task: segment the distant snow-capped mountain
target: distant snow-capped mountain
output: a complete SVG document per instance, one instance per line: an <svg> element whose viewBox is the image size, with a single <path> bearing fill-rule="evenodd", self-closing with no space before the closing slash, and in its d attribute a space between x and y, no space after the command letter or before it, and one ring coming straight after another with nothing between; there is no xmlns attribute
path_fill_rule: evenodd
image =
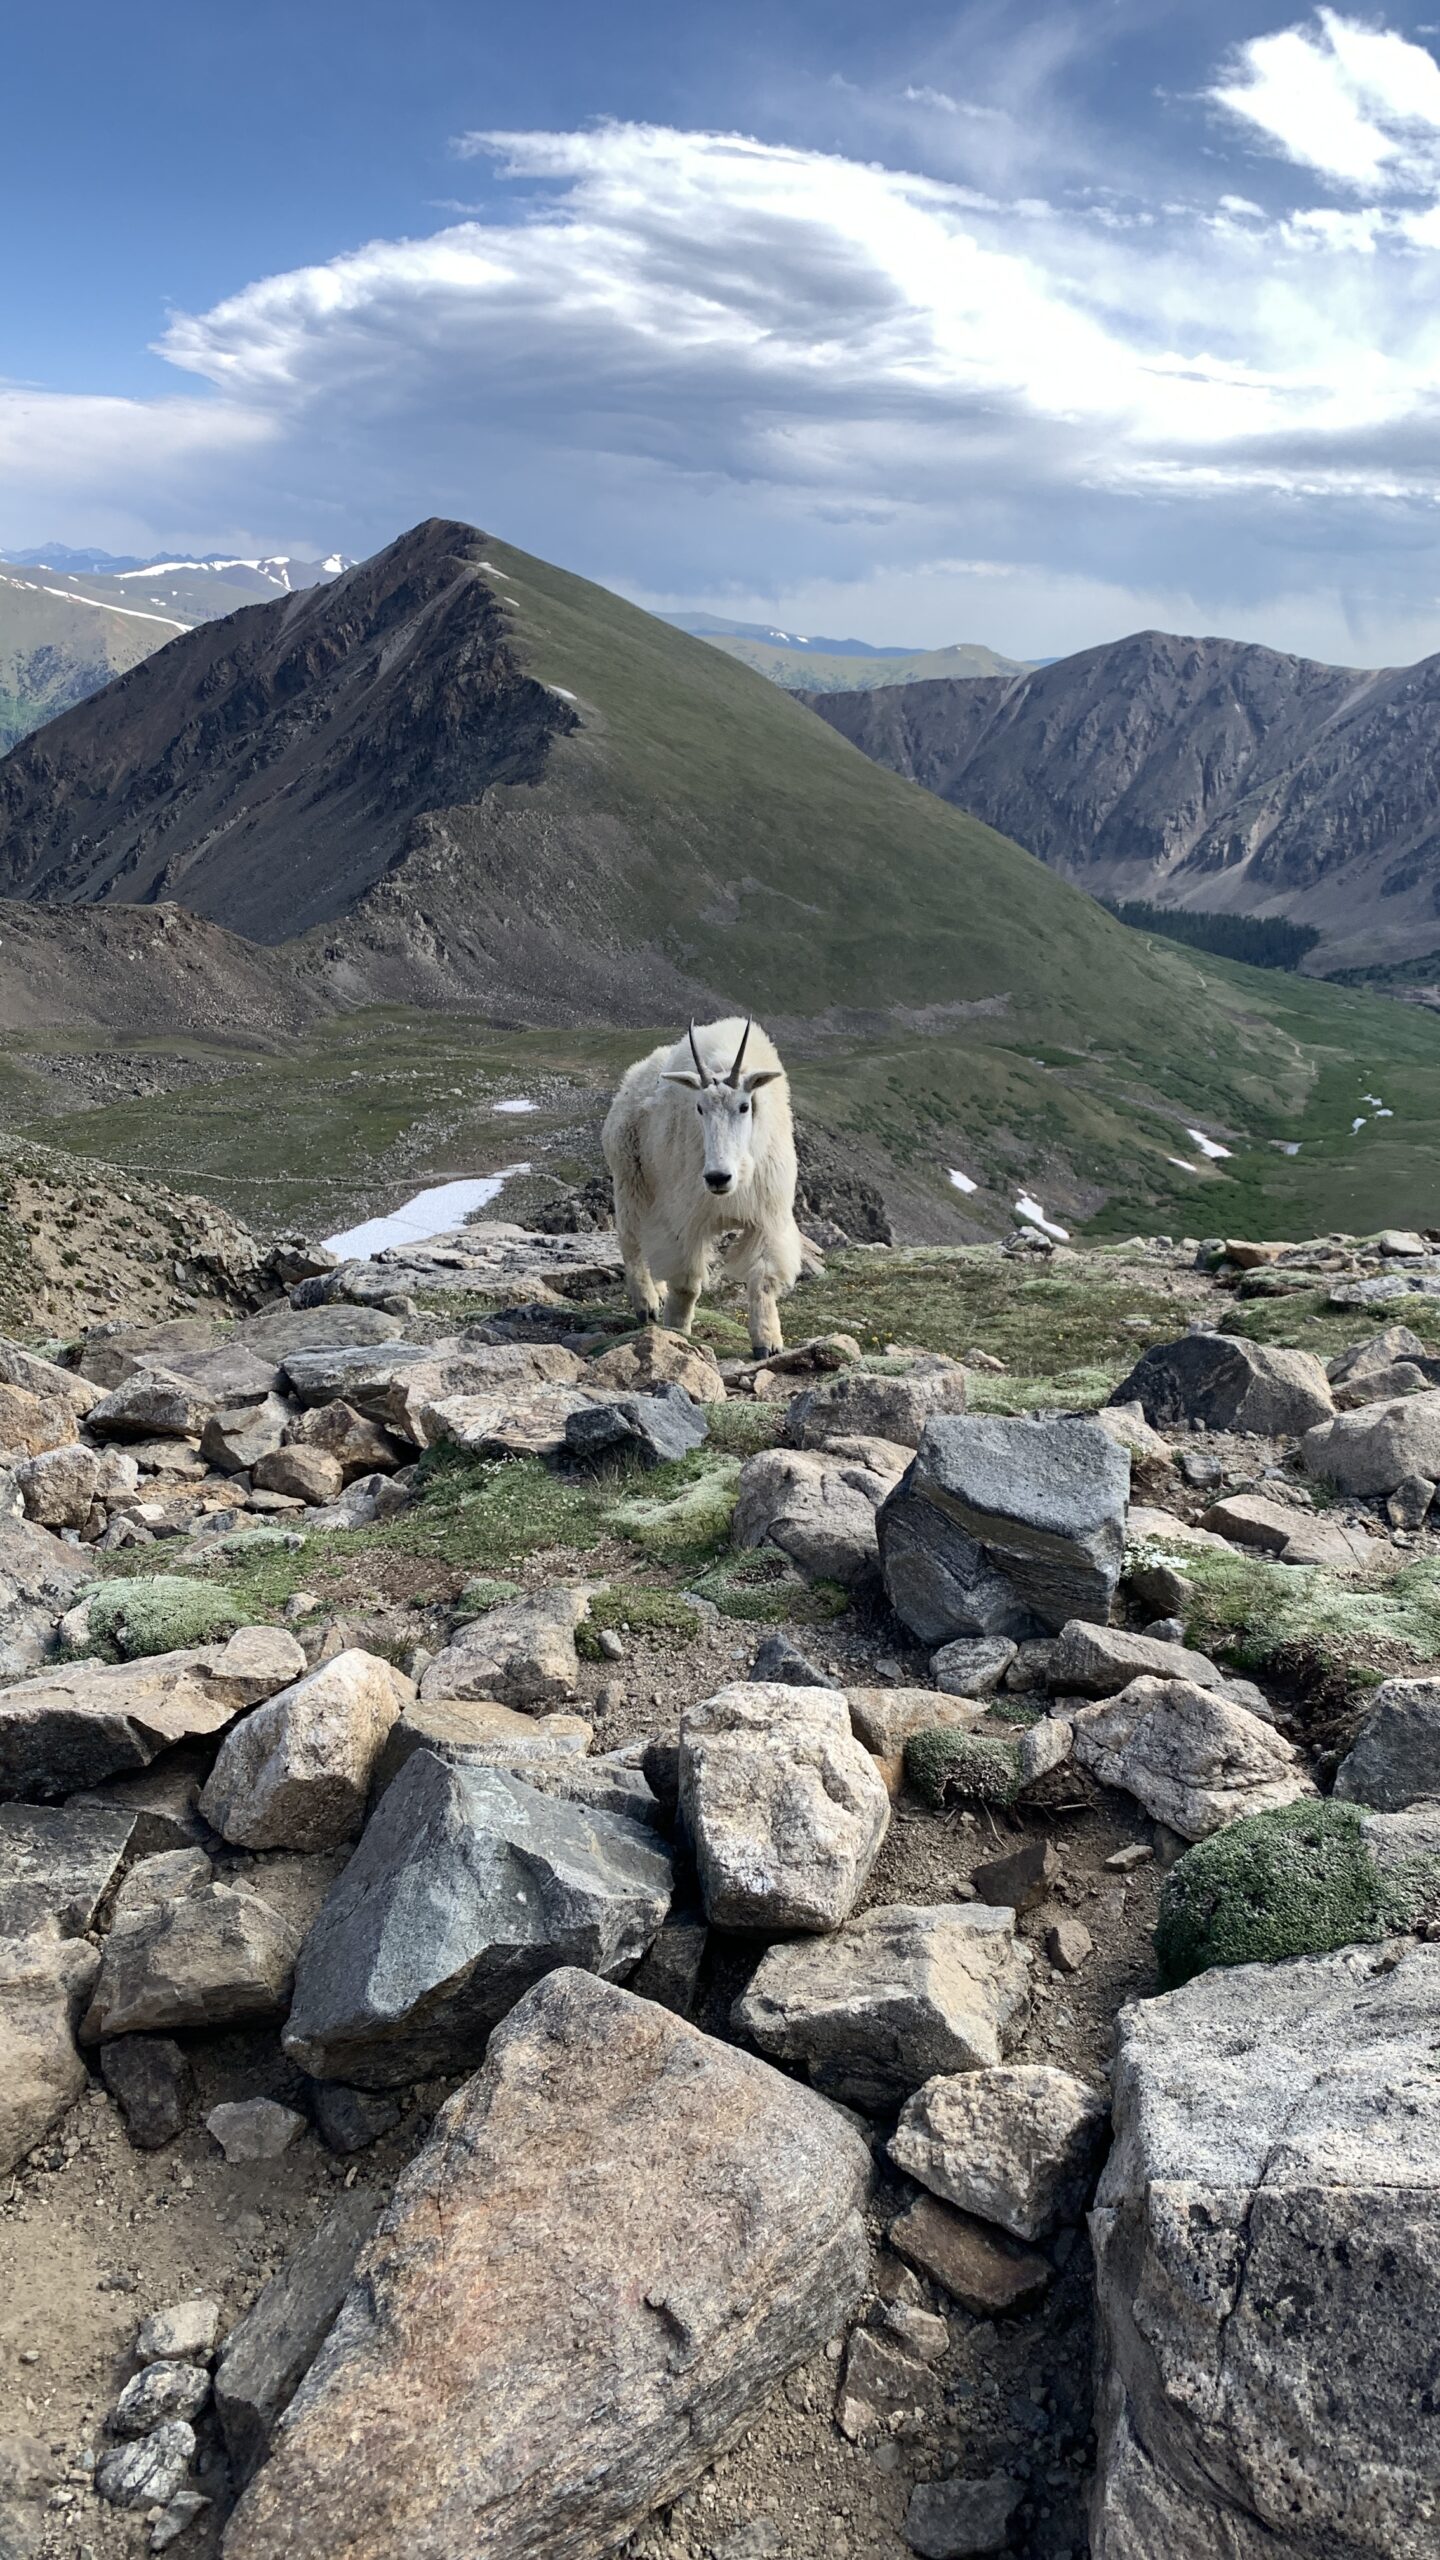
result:
<svg viewBox="0 0 1440 2560"><path fill-rule="evenodd" d="M356 564L346 555L336 552L320 560L291 555L241 557L217 552L195 556L160 554L147 559L50 542L34 548L10 550L5 555L14 565L47 567L71 575L98 574L119 579L149 579L165 575L209 576L231 589L237 588L263 595L300 590L326 583Z"/></svg>

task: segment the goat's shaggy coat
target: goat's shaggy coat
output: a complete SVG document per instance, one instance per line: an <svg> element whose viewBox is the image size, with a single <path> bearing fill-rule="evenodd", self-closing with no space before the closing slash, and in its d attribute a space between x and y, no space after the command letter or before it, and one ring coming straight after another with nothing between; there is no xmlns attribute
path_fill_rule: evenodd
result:
<svg viewBox="0 0 1440 2560"><path fill-rule="evenodd" d="M699 1296L724 1238L724 1269L747 1288L751 1341L758 1355L782 1347L776 1297L793 1288L802 1268L803 1244L794 1216L796 1162L788 1083L774 1046L760 1027L731 1017L700 1027L669 1047L659 1048L627 1070L607 1117L601 1139L614 1182L616 1223L632 1306L645 1322L661 1320L657 1284L667 1291L663 1322L688 1333Z"/></svg>

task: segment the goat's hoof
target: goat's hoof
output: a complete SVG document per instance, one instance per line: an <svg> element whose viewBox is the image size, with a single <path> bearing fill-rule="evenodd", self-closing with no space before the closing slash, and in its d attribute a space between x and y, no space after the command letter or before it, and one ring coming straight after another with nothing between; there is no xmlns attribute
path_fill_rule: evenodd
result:
<svg viewBox="0 0 1440 2560"><path fill-rule="evenodd" d="M758 1360L764 1360L779 1354L784 1348L783 1342L778 1336L768 1340L757 1340L752 1337L751 1348L753 1357Z"/></svg>

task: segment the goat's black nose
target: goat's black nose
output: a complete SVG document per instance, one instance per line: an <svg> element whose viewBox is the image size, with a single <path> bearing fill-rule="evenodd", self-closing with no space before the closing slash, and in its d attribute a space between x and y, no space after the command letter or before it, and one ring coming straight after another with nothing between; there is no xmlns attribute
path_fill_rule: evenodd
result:
<svg viewBox="0 0 1440 2560"><path fill-rule="evenodd" d="M729 1174L720 1172L706 1174L705 1178L708 1186L713 1192L722 1193L730 1187L731 1178Z"/></svg>

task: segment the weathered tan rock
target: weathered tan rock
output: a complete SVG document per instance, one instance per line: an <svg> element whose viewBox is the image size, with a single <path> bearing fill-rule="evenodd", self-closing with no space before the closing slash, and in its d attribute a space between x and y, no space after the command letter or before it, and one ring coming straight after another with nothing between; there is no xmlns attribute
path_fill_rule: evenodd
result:
<svg viewBox="0 0 1440 2560"><path fill-rule="evenodd" d="M23 1347L9 1338L0 1338L0 1382L26 1390L44 1403L67 1405L78 1421L98 1402L101 1390L87 1378Z"/></svg>
<svg viewBox="0 0 1440 2560"><path fill-rule="evenodd" d="M851 1455L775 1448L761 1452L744 1463L732 1526L733 1543L743 1549L769 1544L779 1547L808 1578L833 1580L850 1589L874 1578L880 1570L875 1511L901 1478L909 1453L897 1448L893 1460L882 1467Z"/></svg>
<svg viewBox="0 0 1440 2560"><path fill-rule="evenodd" d="M74 1441L76 1418L73 1406L62 1398L39 1397L22 1386L0 1383L0 1450L33 1456L45 1451Z"/></svg>
<svg viewBox="0 0 1440 2560"><path fill-rule="evenodd" d="M206 1419L200 1436L200 1455L207 1465L224 1474L235 1474L254 1468L260 1461L280 1447L292 1422L292 1408L278 1395L269 1394L259 1401L213 1412Z"/></svg>
<svg viewBox="0 0 1440 2560"><path fill-rule="evenodd" d="M287 1422L284 1437L288 1444L322 1450L339 1462L343 1486L371 1473L389 1473L400 1465L405 1454L388 1432L339 1398L326 1404L309 1408L297 1419Z"/></svg>
<svg viewBox="0 0 1440 2560"><path fill-rule="evenodd" d="M102 1466L96 1451L75 1441L24 1460L14 1469L28 1518L48 1528L83 1527L94 1502Z"/></svg>
<svg viewBox="0 0 1440 2560"><path fill-rule="evenodd" d="M1406 1478L1417 1475L1440 1480L1440 1389L1341 1414L1305 1433L1301 1448L1305 1466L1314 1474L1330 1479L1344 1492L1357 1497L1388 1495Z"/></svg>
<svg viewBox="0 0 1440 2560"><path fill-rule="evenodd" d="M1136 1678L1184 1679L1204 1688L1222 1687L1224 1676L1209 1658L1182 1646L1113 1628L1094 1626L1078 1620L1067 1623L1056 1643L1047 1672L1048 1686L1060 1696L1112 1697Z"/></svg>
<svg viewBox="0 0 1440 2560"><path fill-rule="evenodd" d="M104 1946L99 1978L80 2033L86 2043L141 2032L227 2024L239 2020L281 2016L287 2005L299 1946L274 1909L253 1893L217 1884L165 1903L144 1907L111 1929Z"/></svg>
<svg viewBox="0 0 1440 2560"><path fill-rule="evenodd" d="M937 1360L906 1375L887 1375L852 1368L798 1394L789 1408L784 1432L788 1443L797 1448L826 1449L838 1439L873 1438L914 1451L926 1425L934 1416L964 1412L967 1386L966 1372L959 1364Z"/></svg>
<svg viewBox="0 0 1440 2560"><path fill-rule="evenodd" d="M562 1712L540 1715L517 1710L489 1700L416 1700L408 1704L389 1730L371 1776L372 1798L377 1801L414 1751L423 1748L456 1765L509 1765L555 1757L580 1758L590 1751L594 1727L583 1717Z"/></svg>
<svg viewBox="0 0 1440 2560"><path fill-rule="evenodd" d="M1132 1404L1110 1405L1100 1408L1093 1417L1104 1431L1130 1455L1132 1486L1149 1493L1167 1490L1175 1471L1174 1453L1169 1442L1146 1421L1142 1405L1138 1401Z"/></svg>
<svg viewBox="0 0 1440 2560"><path fill-rule="evenodd" d="M1252 1493L1226 1496L1212 1505L1205 1515L1203 1525L1209 1531L1235 1544L1269 1555L1282 1556L1292 1537L1307 1525L1307 1512L1298 1505Z"/></svg>
<svg viewBox="0 0 1440 2560"><path fill-rule="evenodd" d="M447 1440L479 1457L532 1456L555 1459L566 1448L566 1428L573 1414L589 1409L595 1399L592 1389L562 1384L519 1384L481 1393L442 1396L422 1404L415 1419L415 1430L424 1434L426 1445Z"/></svg>
<svg viewBox="0 0 1440 2560"><path fill-rule="evenodd" d="M860 1915L832 1934L775 1946L766 1952L732 2013L732 2023L774 2060L805 2070L816 2087L848 2104L879 2113L939 2074L974 2072L999 2061L1021 2031L1031 1996L1030 1952L1015 1936L1015 1912L972 1903L934 1906L884 1905Z"/></svg>
<svg viewBox="0 0 1440 2560"><path fill-rule="evenodd" d="M169 1746L195 1736L219 1733L244 1709L273 1694L304 1669L304 1655L293 1638L277 1629L241 1628L228 1642L111 1665L89 1659L53 1668L0 1689L0 1794L57 1796L95 1785L120 1772L142 1768Z"/></svg>
<svg viewBox="0 0 1440 2560"><path fill-rule="evenodd" d="M987 2225L929 2194L923 2194L889 2226L890 2245L905 2259L922 2268L963 2308L979 2319L1016 2317L1038 2306L1054 2277L1048 2259L1021 2249Z"/></svg>
<svg viewBox="0 0 1440 2560"><path fill-rule="evenodd" d="M845 1691L854 1732L876 1760L892 1801L903 1787L905 1745L914 1733L933 1727L968 1730L986 1714L985 1701L908 1687L888 1689L867 1688Z"/></svg>
<svg viewBox="0 0 1440 2560"><path fill-rule="evenodd" d="M301 1444L285 1444L260 1457L252 1470L252 1481L257 1489L289 1496L313 1507L333 1501L342 1490L345 1472L338 1457L322 1448Z"/></svg>
<svg viewBox="0 0 1440 2560"><path fill-rule="evenodd" d="M853 1732L844 1695L816 1688L739 1681L685 1712L681 1724L679 1798L694 1846L706 1916L714 1926L811 1932L836 1928L852 1911L889 1826L889 1796L870 1756Z"/></svg>
<svg viewBox="0 0 1440 2560"><path fill-rule="evenodd" d="M353 1647L338 1654L252 1712L229 1732L200 1800L201 1814L225 1839L252 1849L324 1850L359 1837L375 1763L395 1719L415 1695L413 1683L379 1657Z"/></svg>
<svg viewBox="0 0 1440 2560"><path fill-rule="evenodd" d="M1082 2210L1108 2114L1106 2097L1065 2071L1041 2065L1004 2064L931 2078L906 2103L889 2147L894 2163L941 2198L1029 2242L1042 2238L1062 2219L1074 2220Z"/></svg>
<svg viewBox="0 0 1440 2560"><path fill-rule="evenodd" d="M443 2107L430 2140L403 2177L346 2303L228 2530L226 2560L396 2560L446 2560L483 2550L487 2560L570 2560L614 2550L651 2510L689 2485L782 2374L845 2323L865 2282L866 2147L838 2114L764 2065L706 2037L661 2008L571 1970L538 1984L494 2034L483 2069Z"/></svg>
<svg viewBox="0 0 1440 2560"><path fill-rule="evenodd" d="M698 1402L723 1401L726 1389L713 1355L687 1337L658 1326L647 1326L583 1368L585 1382L629 1392L648 1392L660 1384L678 1384Z"/></svg>
<svg viewBox="0 0 1440 2560"><path fill-rule="evenodd" d="M49 1928L66 1937L88 1932L109 1893L131 1843L135 1820L118 1809L44 1806L0 1803L0 1940L23 1936L35 1928Z"/></svg>
<svg viewBox="0 0 1440 2560"><path fill-rule="evenodd" d="M88 2086L86 2070L75 2043L74 2028L99 1972L99 1954L83 1940L35 1932L22 1937L0 1939L0 2174L8 2174Z"/></svg>
<svg viewBox="0 0 1440 2560"><path fill-rule="evenodd" d="M1148 1812L1190 1841L1198 1840L1243 1815L1264 1811L1316 1792L1293 1747L1270 1725L1218 1695L1188 1682L1141 1677L1114 1698L1079 1712L1073 1720L1075 1758L1103 1783L1133 1794Z"/></svg>
<svg viewBox="0 0 1440 2560"><path fill-rule="evenodd" d="M426 1703L444 1700L489 1700L521 1709L562 1705L573 1696L580 1671L573 1633L589 1610L589 1588L557 1585L500 1605L464 1627L422 1675L419 1694Z"/></svg>

